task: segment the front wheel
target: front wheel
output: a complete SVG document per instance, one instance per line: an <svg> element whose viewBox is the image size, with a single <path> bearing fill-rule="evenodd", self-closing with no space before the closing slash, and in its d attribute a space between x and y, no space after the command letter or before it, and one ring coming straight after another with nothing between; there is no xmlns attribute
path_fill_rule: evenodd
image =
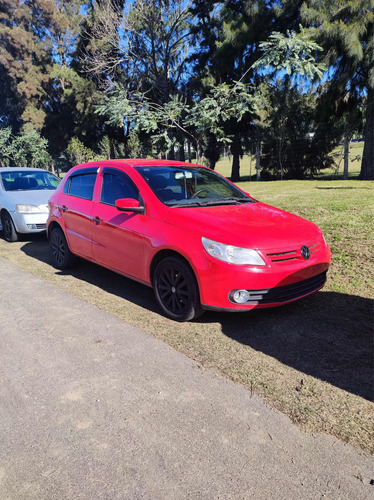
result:
<svg viewBox="0 0 374 500"><path fill-rule="evenodd" d="M198 317L204 312L200 303L198 287L195 276L189 266L180 257L167 257L158 264L155 271L153 284L156 300L166 316L177 321L188 321Z"/></svg>
<svg viewBox="0 0 374 500"><path fill-rule="evenodd" d="M73 266L76 260L76 256L71 252L68 246L65 236L63 232L60 228L54 228L51 233L50 238L50 247L51 247L54 264L57 268L62 270Z"/></svg>
<svg viewBox="0 0 374 500"><path fill-rule="evenodd" d="M18 240L18 235L15 229L15 227L13 221L11 217L8 213L3 213L2 217L1 218L2 222L3 232L4 239L8 242L14 242Z"/></svg>

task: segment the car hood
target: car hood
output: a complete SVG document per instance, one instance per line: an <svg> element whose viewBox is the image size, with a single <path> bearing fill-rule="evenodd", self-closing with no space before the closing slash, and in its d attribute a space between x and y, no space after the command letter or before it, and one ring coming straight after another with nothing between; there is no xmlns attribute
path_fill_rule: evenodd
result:
<svg viewBox="0 0 374 500"><path fill-rule="evenodd" d="M300 217L260 202L236 205L206 207L170 208L166 214L167 222L199 234L215 241L236 246L257 249L274 249L303 244L310 245L315 243L322 237L322 232L315 224Z"/></svg>
<svg viewBox="0 0 374 500"><path fill-rule="evenodd" d="M0 200L1 205L6 208L10 211L15 211L15 204L24 204L40 206L44 206L48 205L48 200L56 190L45 189L47 190L43 190L11 191L5 192L3 197ZM45 211L48 211L47 207Z"/></svg>

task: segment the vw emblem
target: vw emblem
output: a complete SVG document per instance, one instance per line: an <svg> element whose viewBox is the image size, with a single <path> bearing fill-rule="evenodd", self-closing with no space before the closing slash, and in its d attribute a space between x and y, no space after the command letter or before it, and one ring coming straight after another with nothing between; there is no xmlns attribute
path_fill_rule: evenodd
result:
<svg viewBox="0 0 374 500"><path fill-rule="evenodd" d="M301 248L301 254L304 259L307 260L310 258L310 252L309 248L305 245L304 244Z"/></svg>

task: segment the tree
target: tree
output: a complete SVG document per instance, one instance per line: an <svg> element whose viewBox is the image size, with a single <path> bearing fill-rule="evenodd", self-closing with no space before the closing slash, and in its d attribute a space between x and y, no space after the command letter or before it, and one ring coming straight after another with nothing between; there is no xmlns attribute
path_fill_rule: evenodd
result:
<svg viewBox="0 0 374 500"><path fill-rule="evenodd" d="M374 180L374 0L326 0L322 2L318 0L306 0L302 8L302 18L311 26L311 34L314 38L324 49L324 57L330 68L330 84L335 93L338 88L342 101L347 95L359 97L366 95L366 110L365 143L361 167L360 179Z"/></svg>
<svg viewBox="0 0 374 500"><path fill-rule="evenodd" d="M190 106L177 96L162 105L151 100L143 93L130 93L117 84L114 89L97 109L98 114L106 116L109 123L122 127L127 120L136 131L144 131L151 134L155 145L161 140L168 147L172 147L174 135L169 132L178 129L195 141L198 158L202 158L202 150L201 145L204 138L212 134L219 140L225 140L231 142L232 148L239 156L241 152L241 144L235 133L232 140L228 134L233 128L233 123L241 123L246 115L253 114L259 101L260 97L254 88L241 82L237 82L232 85L222 84L216 86L203 98L193 100ZM324 68L322 64L315 62L312 52L319 49L317 45L306 38L303 32L299 38L293 33L288 33L285 37L279 33L274 33L268 42L262 43L263 58L255 64L273 65L277 69L289 68L290 73L302 71L309 76L315 74L321 75ZM233 174L233 180L237 180L239 173L239 162L233 162ZM225 127L228 122L231 127Z"/></svg>
<svg viewBox="0 0 374 500"><path fill-rule="evenodd" d="M307 176L312 176L322 169L331 166L333 159L328 153L339 143L341 135L336 133L333 123L326 129L325 124L317 122L317 96L315 91L295 87L292 83L290 78L286 78L267 88L267 112L264 120L266 125L262 138L263 145L262 149L263 153L262 165L264 178L268 177L281 179L286 178L292 178L301 179Z"/></svg>
<svg viewBox="0 0 374 500"><path fill-rule="evenodd" d="M86 162L95 160L104 159L106 158L95 154L95 152L88 148L77 138L73 137L70 141L66 149L66 155L69 161L72 166Z"/></svg>
<svg viewBox="0 0 374 500"><path fill-rule="evenodd" d="M181 95L181 90L188 77L187 64L190 48L190 28L192 21L188 0L156 0L152 2L145 0L137 0L123 9L121 4L107 0L103 0L95 5L96 24L92 27L89 48L88 66L93 75L100 77L107 90L113 89L113 83L120 84L127 92L129 96L133 93L143 92L154 103L162 105ZM170 147L169 156L174 157L174 145L178 139L171 136L167 143ZM128 139L131 130L131 125L124 131ZM169 133L173 133L173 127L170 123Z"/></svg>
<svg viewBox="0 0 374 500"><path fill-rule="evenodd" d="M192 19L188 8L190 4L185 0L155 0L151 2L144 0L135 0L127 9L123 9L121 4L107 0L103 0L94 5L95 11L96 23L91 29L90 37L88 66L93 74L100 75L105 74L107 78L107 84L109 88L114 81L120 81L128 85L129 89L151 93L152 99L161 103L166 102L176 93L187 74L186 68L190 47L189 42Z"/></svg>
<svg viewBox="0 0 374 500"><path fill-rule="evenodd" d="M11 145L12 137L12 132L11 127L0 128L0 166L5 167L9 166L12 158L12 143Z"/></svg>
<svg viewBox="0 0 374 500"><path fill-rule="evenodd" d="M16 0L1 1L0 8L0 67L7 75L13 102L16 106L14 110L9 110L11 114L17 110L18 117L7 118L19 129L22 124L31 123L37 130L41 130L46 116L45 104L47 99L45 87L52 62L52 47L50 34L52 27L52 18L55 7L53 0L26 0L21 2Z"/></svg>
<svg viewBox="0 0 374 500"><path fill-rule="evenodd" d="M51 162L51 158L48 152L48 141L44 138L29 124L23 132L16 136L12 136L10 127L0 129L0 165L5 166L30 167L38 167L49 168Z"/></svg>

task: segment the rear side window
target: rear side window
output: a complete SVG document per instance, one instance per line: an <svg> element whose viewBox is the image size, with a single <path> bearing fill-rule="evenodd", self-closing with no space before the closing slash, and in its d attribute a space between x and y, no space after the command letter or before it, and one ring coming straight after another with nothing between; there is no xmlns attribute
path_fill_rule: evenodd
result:
<svg viewBox="0 0 374 500"><path fill-rule="evenodd" d="M93 196L94 187L96 179L97 173L81 173L83 174L72 175L67 182L64 187L64 193L73 196L81 198L88 200L92 200Z"/></svg>

